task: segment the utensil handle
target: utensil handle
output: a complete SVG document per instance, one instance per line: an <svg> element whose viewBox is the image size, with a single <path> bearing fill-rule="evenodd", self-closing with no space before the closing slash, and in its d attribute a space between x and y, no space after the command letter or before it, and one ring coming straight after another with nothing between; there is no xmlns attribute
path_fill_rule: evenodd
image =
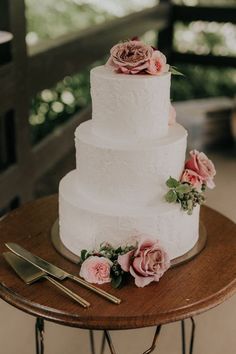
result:
<svg viewBox="0 0 236 354"><path fill-rule="evenodd" d="M121 299L118 298L103 290L93 285L82 279L71 274L68 274L68 277L88 289L94 292L112 302L116 304L120 304L121 303Z"/></svg>
<svg viewBox="0 0 236 354"><path fill-rule="evenodd" d="M90 305L91 304L84 299L75 293L71 291L71 290L67 288L63 285L54 279L46 275L43 277L45 278L59 289L64 293L73 299L77 302L82 306L85 308L89 307Z"/></svg>

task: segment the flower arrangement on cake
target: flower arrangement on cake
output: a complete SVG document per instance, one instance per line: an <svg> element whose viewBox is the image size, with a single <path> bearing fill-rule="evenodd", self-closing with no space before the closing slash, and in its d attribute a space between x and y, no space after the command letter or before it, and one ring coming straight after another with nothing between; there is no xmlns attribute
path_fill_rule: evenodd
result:
<svg viewBox="0 0 236 354"><path fill-rule="evenodd" d="M183 75L174 67L167 64L167 60L165 55L160 51L156 48L150 45L144 43L140 41L138 37L135 37L130 40L119 43L112 47L110 51L110 56L106 64L109 67L113 69L118 73L130 74L134 75L138 74L161 75L170 71L172 74L179 75Z"/></svg>
<svg viewBox="0 0 236 354"><path fill-rule="evenodd" d="M184 170L179 181L171 177L167 180L166 185L170 190L166 193L165 198L167 202L172 203L179 203L184 211L191 215L193 211L193 209L197 204L202 205L205 201L205 197L204 193L207 187L211 189L215 188L214 177L216 174L215 166L209 158L202 152L196 150L190 151L190 158L186 161Z"/></svg>
<svg viewBox="0 0 236 354"><path fill-rule="evenodd" d="M99 249L91 252L84 250L81 253L81 266L80 275L89 282L100 284L111 282L112 286L116 288L122 286L127 274L129 274L134 277L136 286L143 287L154 281L157 282L170 266L170 260L167 253L160 244L159 241L150 240L147 235L137 235L132 237L131 242L117 248L112 247L108 242L101 244Z"/></svg>

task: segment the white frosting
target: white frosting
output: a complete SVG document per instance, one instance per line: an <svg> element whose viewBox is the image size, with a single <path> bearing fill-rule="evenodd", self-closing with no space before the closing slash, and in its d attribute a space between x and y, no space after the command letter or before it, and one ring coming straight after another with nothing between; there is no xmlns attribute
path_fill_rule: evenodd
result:
<svg viewBox="0 0 236 354"><path fill-rule="evenodd" d="M125 205L119 207L95 200L91 201L76 191L77 179L76 171L74 170L64 177L60 183L59 194L59 206L60 236L65 246L75 254L79 254L83 248L90 250L96 248L101 242L108 241L114 245L118 245L124 242L135 233L135 230L147 234L154 239L159 239L161 243L165 248L172 259L185 253L194 246L198 238L199 211L199 207L195 207L193 215L190 216L185 212L181 210L179 205L169 204L163 201L159 201L155 205L143 207L136 207L130 208Z"/></svg>
<svg viewBox="0 0 236 354"><path fill-rule="evenodd" d="M162 199L165 192L165 183L169 176L179 179L184 167L187 132L183 127L177 124L171 127L167 137L138 144L109 143L96 136L91 133L91 121L87 121L78 127L75 134L76 154L76 159L78 180L77 187L81 194L92 200L97 200L103 203L123 205L127 204L131 206L137 205L152 205Z"/></svg>
<svg viewBox="0 0 236 354"><path fill-rule="evenodd" d="M166 73L160 76L146 75L134 75L120 74L116 73L104 66L100 66L91 70L92 119L92 129L94 134L112 141L127 142L154 139L165 136L168 132L168 119L170 103L170 81L171 73Z"/></svg>

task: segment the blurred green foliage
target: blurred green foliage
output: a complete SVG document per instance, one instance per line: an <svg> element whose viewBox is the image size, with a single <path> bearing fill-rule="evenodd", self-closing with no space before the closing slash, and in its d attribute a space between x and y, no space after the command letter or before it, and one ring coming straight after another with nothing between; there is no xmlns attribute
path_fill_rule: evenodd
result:
<svg viewBox="0 0 236 354"><path fill-rule="evenodd" d="M138 11L145 7L153 6L157 0L118 0L114 1L106 0L101 1L91 0L26 0L27 10L28 32L26 40L29 45L33 45L42 40L52 39L71 31L83 29L119 16L123 16L133 11ZM54 87L38 93L32 101L29 121L32 134L32 143L35 144L59 125L68 120L74 113L88 105L90 101L89 84L89 68L80 73L66 78ZM235 92L236 72L232 69L225 69L214 67L203 67L196 65L185 65L178 65L178 69L185 74L184 78L175 76L172 80L171 96L173 101L207 97L226 96L233 96ZM175 29L174 48L182 53L191 52L199 54L236 55L235 27L231 24L208 23L199 21L188 24L176 23ZM188 5L207 4L207 0L178 0L174 2ZM145 41L155 45L157 34L151 31L144 36ZM222 0L213 0L218 4Z"/></svg>
<svg viewBox="0 0 236 354"><path fill-rule="evenodd" d="M192 65L182 64L178 66L178 70L182 72L186 76L182 77L175 76L172 78L171 93L171 97L173 101L180 101L192 99L212 97L227 96L232 97L235 95L236 81L236 70L227 68L228 69L221 68L219 69L215 67L205 67L198 65Z"/></svg>
<svg viewBox="0 0 236 354"><path fill-rule="evenodd" d="M31 128L31 135L33 144L38 142L45 136L51 132L59 125L65 122L76 112L85 107L90 103L89 68L82 73L75 75L66 77L54 87L50 89L46 89L36 95L32 101L29 121Z"/></svg>

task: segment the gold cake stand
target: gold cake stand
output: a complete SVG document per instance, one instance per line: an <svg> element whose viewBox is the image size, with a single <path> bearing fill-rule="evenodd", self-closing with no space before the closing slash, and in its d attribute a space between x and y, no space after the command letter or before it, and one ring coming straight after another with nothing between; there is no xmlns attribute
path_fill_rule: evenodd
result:
<svg viewBox="0 0 236 354"><path fill-rule="evenodd" d="M206 244L207 238L207 234L206 229L202 222L200 222L199 229L199 236L198 240L192 249L191 249L183 255L172 260L171 263L171 267L174 267L180 265L189 261L198 255L204 248ZM51 229L51 240L53 245L59 254L60 254L64 257L72 262L77 264L80 263L80 257L72 252L68 249L66 247L62 242L60 238L59 229L59 220L57 219L54 223Z"/></svg>

